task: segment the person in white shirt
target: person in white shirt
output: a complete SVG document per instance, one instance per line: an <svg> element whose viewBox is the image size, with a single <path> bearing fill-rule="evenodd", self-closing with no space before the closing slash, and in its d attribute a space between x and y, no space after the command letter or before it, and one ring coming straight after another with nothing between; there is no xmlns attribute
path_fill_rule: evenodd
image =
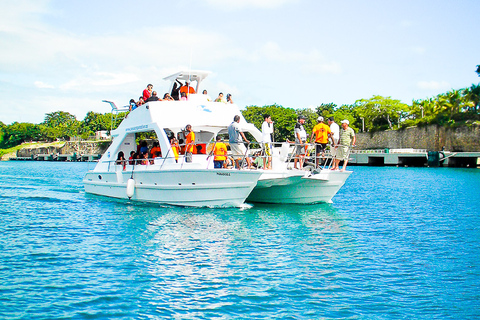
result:
<svg viewBox="0 0 480 320"><path fill-rule="evenodd" d="M334 118L333 116L328 118L328 123L330 127L330 129L332 133L332 142L330 150L332 157L336 157L337 148L336 146L338 145L340 136L340 129L338 124L334 122ZM337 163L333 160L332 170L338 170Z"/></svg>
<svg viewBox="0 0 480 320"><path fill-rule="evenodd" d="M262 124L262 139L264 152L265 156L263 159L263 168L268 169L272 169L271 145L272 140L273 128L273 122L270 115L265 113L264 117L264 121ZM268 158L268 163L267 161Z"/></svg>

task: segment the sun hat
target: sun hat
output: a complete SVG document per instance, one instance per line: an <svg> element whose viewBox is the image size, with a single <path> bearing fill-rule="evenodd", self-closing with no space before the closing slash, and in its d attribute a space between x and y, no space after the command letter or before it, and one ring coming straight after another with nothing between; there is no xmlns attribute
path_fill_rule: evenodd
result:
<svg viewBox="0 0 480 320"><path fill-rule="evenodd" d="M346 120L342 120L341 123L343 124L344 123L349 124L349 120L345 119Z"/></svg>

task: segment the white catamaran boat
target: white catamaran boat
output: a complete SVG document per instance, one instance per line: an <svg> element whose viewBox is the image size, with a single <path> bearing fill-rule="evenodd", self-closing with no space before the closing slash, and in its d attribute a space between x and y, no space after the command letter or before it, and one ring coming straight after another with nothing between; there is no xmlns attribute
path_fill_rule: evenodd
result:
<svg viewBox="0 0 480 320"><path fill-rule="evenodd" d="M267 203L304 203L331 202L333 197L344 184L351 172L332 171L326 168L322 170L300 170L292 169L289 154L292 148L290 144L285 142L272 149L272 170L261 170L213 169L213 157L208 157L205 151L211 149L218 134L227 135L227 128L232 122L235 114L241 117L239 125L244 132L249 132L257 141L261 141L261 132L252 124L246 122L237 105L228 103L210 101L206 95L198 94L190 94L187 101L161 101L149 102L130 112L117 129L112 132L114 140L93 171L89 171L84 178L85 192L119 198L130 198L134 200L186 206L239 206L245 201ZM128 163L123 170L123 164L117 164L116 157L121 150L127 156L136 149L136 134L150 132L155 134L160 144L163 156L153 159L152 165L135 165ZM193 155L192 163L186 162L185 156L180 154L176 160L168 135L174 135L180 138L184 137L183 129L187 124L191 124L196 136L196 143L204 147L204 153ZM177 80L195 82L198 93L200 83L210 73L203 71L187 71L174 74L163 79L172 81L171 90Z"/></svg>
<svg viewBox="0 0 480 320"><path fill-rule="evenodd" d="M195 154L192 158L192 162L187 162L184 155L175 156L167 133L184 134L182 129L188 124L192 125L196 135L196 141L209 141L218 130L225 127L225 118L217 117L216 114L222 114L223 103L208 102L203 95L191 94L188 101L161 101L149 102L130 112L117 129L112 132L113 141L94 169L86 173L83 181L86 193L133 200L180 206L237 207L241 206L256 184L262 172L253 170L213 169L213 157L207 158L207 154ZM163 157L148 159L145 165L117 161L117 156L121 151L128 158L129 152L137 150L136 134L147 134L155 136L159 143ZM208 73L202 72L194 74L178 73L174 79L188 79L197 81L197 86ZM116 108L113 102L106 101Z"/></svg>

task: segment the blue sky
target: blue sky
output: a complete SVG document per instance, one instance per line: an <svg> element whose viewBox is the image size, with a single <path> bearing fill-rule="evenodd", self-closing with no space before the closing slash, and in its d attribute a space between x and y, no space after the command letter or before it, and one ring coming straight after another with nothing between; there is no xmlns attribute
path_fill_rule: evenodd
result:
<svg viewBox="0 0 480 320"><path fill-rule="evenodd" d="M230 93L239 106L277 104L294 108L316 107L322 103L350 104L361 98L369 98L375 95L389 96L409 104L414 99L424 99L449 90L463 88L480 81L475 70L480 61L479 20L480 0L443 1L407 0L403 1L309 0L212 0L140 1L6 0L0 2L0 121L9 124L16 121L38 123L43 121L46 113L60 110L72 113L81 121L89 110L103 113L111 111L102 99L113 100L119 105L126 105L130 98L137 99L147 84L151 82L160 94L167 92L169 84L162 78L183 69L199 69L213 72L201 86L214 98L219 92Z"/></svg>

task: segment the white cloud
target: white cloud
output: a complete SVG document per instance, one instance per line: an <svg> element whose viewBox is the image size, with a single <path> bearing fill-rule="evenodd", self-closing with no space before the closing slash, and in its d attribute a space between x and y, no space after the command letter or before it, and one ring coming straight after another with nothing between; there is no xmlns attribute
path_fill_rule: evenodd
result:
<svg viewBox="0 0 480 320"><path fill-rule="evenodd" d="M276 42L267 42L260 50L260 54L269 61L274 61L282 63L296 64L303 74L314 74L318 73L323 74L339 74L342 70L340 64L335 61L330 61L323 56L318 50L312 50L306 53L298 51L291 51L282 49Z"/></svg>
<svg viewBox="0 0 480 320"><path fill-rule="evenodd" d="M427 51L425 47L417 46L413 47L412 46L409 50L414 53L417 54L421 55L425 53Z"/></svg>
<svg viewBox="0 0 480 320"><path fill-rule="evenodd" d="M48 89L52 89L56 87L55 86L48 84L45 83L41 81L35 81L34 83L35 87L43 89L44 88Z"/></svg>
<svg viewBox="0 0 480 320"><path fill-rule="evenodd" d="M428 90L441 91L450 89L450 87L451 87L449 83L445 81L421 81L417 83L417 87L424 90Z"/></svg>
<svg viewBox="0 0 480 320"><path fill-rule="evenodd" d="M299 0L205 0L209 5L216 8L220 8L226 10L230 10L242 8L267 8L265 9L281 7L286 4L291 3L295 3Z"/></svg>

